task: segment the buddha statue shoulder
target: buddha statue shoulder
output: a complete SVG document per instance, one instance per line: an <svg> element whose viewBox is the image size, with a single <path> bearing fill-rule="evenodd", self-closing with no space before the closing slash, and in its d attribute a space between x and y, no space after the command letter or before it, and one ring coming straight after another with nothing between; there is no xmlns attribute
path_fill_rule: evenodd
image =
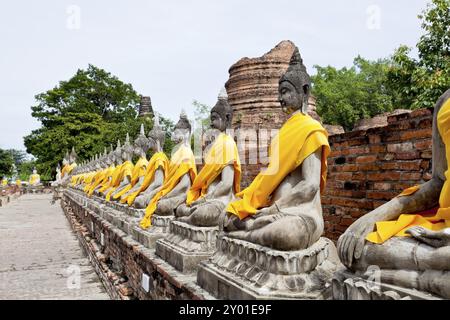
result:
<svg viewBox="0 0 450 320"><path fill-rule="evenodd" d="M172 152L169 168L167 175L162 186L160 187L147 206L145 215L140 224L141 228L146 229L151 226L151 216L154 214L166 216L173 216L177 207L186 201L186 195L197 174L195 158L190 145L191 127L186 115L183 110L172 134L172 141L176 144Z"/></svg>
<svg viewBox="0 0 450 320"><path fill-rule="evenodd" d="M450 144L450 88L438 100L434 109L432 132L432 179L422 185L409 188L390 201L363 216L350 226L338 240L338 253L344 265L350 270L358 274L363 274L370 265L377 265L380 270L382 282L427 292L446 298L450 298L450 186L449 178Z"/></svg>
<svg viewBox="0 0 450 320"><path fill-rule="evenodd" d="M206 227L218 226L219 218L228 203L235 199L235 193L240 192L241 172L241 167L238 150L235 142L232 136L227 133L227 129L231 129L233 111L228 102L228 98L224 89L219 96L218 101L211 111L210 118L211 122L212 134L215 138L214 142L208 148L205 159L205 165L197 176L188 192L186 202L180 205L175 212L178 220L197 226Z"/></svg>
<svg viewBox="0 0 450 320"><path fill-rule="evenodd" d="M164 182L164 179L167 174L169 166L169 160L163 151L166 135L160 124L158 115L155 115L153 129L149 132L147 141L148 143L148 148L153 152L153 156L149 160L144 176L140 183L138 183L134 189L129 191L126 195L121 198L121 203L125 203L138 209L145 209Z"/></svg>
<svg viewBox="0 0 450 320"><path fill-rule="evenodd" d="M307 115L308 100L311 86L309 77L297 47L291 59L288 69L279 81L279 99L283 111L289 114L289 118L272 141L270 147L270 159L268 167L257 175L249 187L238 194L239 199L228 204L220 226L227 237L243 240L276 250L289 251L306 249L318 241L323 232L324 226L321 203L321 193L324 189L327 169L326 159L330 152L327 133L320 123Z"/></svg>

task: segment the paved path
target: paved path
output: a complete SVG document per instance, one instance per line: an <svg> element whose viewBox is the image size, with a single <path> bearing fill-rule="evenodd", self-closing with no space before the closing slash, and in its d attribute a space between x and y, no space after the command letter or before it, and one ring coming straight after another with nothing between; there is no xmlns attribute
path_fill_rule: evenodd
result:
<svg viewBox="0 0 450 320"><path fill-rule="evenodd" d="M0 208L0 299L109 299L107 294L88 259L84 254L58 202L54 205L50 204L52 195L24 195L6 206Z"/></svg>

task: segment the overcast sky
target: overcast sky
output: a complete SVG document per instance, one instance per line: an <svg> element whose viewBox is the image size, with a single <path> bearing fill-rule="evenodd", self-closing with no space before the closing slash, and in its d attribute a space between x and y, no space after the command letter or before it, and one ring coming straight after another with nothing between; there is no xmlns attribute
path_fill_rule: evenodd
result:
<svg viewBox="0 0 450 320"><path fill-rule="evenodd" d="M413 47L422 33L417 15L426 7L427 0L344 0L338 1L326 0L279 0L275 1L249 0L192 0L166 1L132 0L125 1L101 0L80 1L50 0L30 1L16 0L3 2L0 11L0 148L23 148L23 137L41 125L31 117L30 107L35 103L34 96L55 86L62 80L67 80L80 68L86 68L89 63L105 69L126 83L131 83L140 94L151 96L154 109L164 116L177 120L181 107L193 116L192 100L196 99L209 105L213 105L220 90L228 78L228 68L240 58L261 56L283 40L291 40L298 46L310 73L314 73L313 65L351 66L354 57L359 54L366 58L375 59L388 56L402 43Z"/></svg>

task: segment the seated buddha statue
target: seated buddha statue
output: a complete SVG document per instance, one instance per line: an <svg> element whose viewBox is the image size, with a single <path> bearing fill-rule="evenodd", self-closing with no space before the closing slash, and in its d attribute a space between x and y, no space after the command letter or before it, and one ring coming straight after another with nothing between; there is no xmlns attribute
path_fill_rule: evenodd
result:
<svg viewBox="0 0 450 320"><path fill-rule="evenodd" d="M397 285L403 287L427 292L448 299L450 295L450 175L449 169L450 153L450 88L438 100L434 109L432 132L432 179L422 185L409 188L390 201L363 216L350 226L338 240L338 253L344 265L356 273L363 274L371 264L380 267L381 282Z"/></svg>
<svg viewBox="0 0 450 320"><path fill-rule="evenodd" d="M2 187L6 187L8 185L8 181L6 177L3 177L2 181L1 179L1 183Z"/></svg>
<svg viewBox="0 0 450 320"><path fill-rule="evenodd" d="M103 170L98 180L93 184L91 186L87 193L88 196L90 197L95 194L96 195L100 195L99 191L103 188L108 186L111 182L113 173L114 173L116 161L116 152L111 144L110 152L105 157L103 161L103 166L104 164Z"/></svg>
<svg viewBox="0 0 450 320"><path fill-rule="evenodd" d="M96 156L96 160L94 164L94 168L92 176L92 179L87 183L86 184L83 190L87 195L93 187L98 185L98 183L102 180L102 176L105 170L106 165L105 161L108 155L107 152L106 147L104 153L104 154L100 156Z"/></svg>
<svg viewBox="0 0 450 320"><path fill-rule="evenodd" d="M40 186L41 184L41 182L40 175L38 174L36 169L33 169L33 172L29 179L29 185L33 187L34 186Z"/></svg>
<svg viewBox="0 0 450 320"><path fill-rule="evenodd" d="M221 226L227 237L242 240L281 251L290 251L307 249L320 239L324 228L321 203L321 193L324 189L327 170L327 157L330 151L326 131L319 122L310 117L307 113L308 100L310 92L310 80L297 47L291 59L288 69L279 81L279 99L283 111L290 116L273 139L270 146L270 157L268 167L259 173L248 187L236 195L239 199L228 204L225 213L222 217Z"/></svg>
<svg viewBox="0 0 450 320"><path fill-rule="evenodd" d="M98 188L97 194L101 196L105 196L116 186L120 184L119 177L120 179L120 173L122 162L122 148L120 140L119 140L115 149L113 158L114 164L114 168L110 173L109 175L106 184L105 182L99 190Z"/></svg>
<svg viewBox="0 0 450 320"><path fill-rule="evenodd" d="M73 147L70 155L67 151L66 155L63 160L63 168L61 172L61 174L62 178L61 183L63 186L67 186L71 180L71 176L74 170L77 166L77 155L74 148Z"/></svg>
<svg viewBox="0 0 450 320"><path fill-rule="evenodd" d="M165 216L173 216L177 207L186 201L186 195L194 180L197 173L194 154L193 154L190 143L191 131L191 126L183 110L172 134L172 139L175 144L170 161L168 172L162 185L150 201L146 209L145 215L140 223L141 229L148 229L151 225L151 216L154 214Z"/></svg>
<svg viewBox="0 0 450 320"><path fill-rule="evenodd" d="M139 157L137 162L134 166L132 172L131 181L128 185L114 193L112 199L115 201L121 201L122 197L132 190L136 190L136 186L142 184L144 179L148 164L148 161L146 157L146 154L148 150L148 140L145 135L144 126L142 123L139 135L135 141L133 150L133 154Z"/></svg>
<svg viewBox="0 0 450 320"><path fill-rule="evenodd" d="M232 137L225 131L231 128L233 111L231 107L228 103L228 98L224 90L219 96L218 101L211 111L210 119L211 121L211 127L215 132L216 137L214 142L208 146L208 150L206 150L205 165L197 176L188 192L186 202L179 206L176 211L177 220L197 226L204 227L218 226L219 218L228 203L235 199L235 193L240 192L241 168L238 151L236 144Z"/></svg>
<svg viewBox="0 0 450 320"><path fill-rule="evenodd" d="M130 139L129 134L127 134L125 143L121 150L121 156L122 164L117 167L115 171L116 177L115 181L112 181L111 187L106 194L106 201L108 202L112 200L115 195L119 193L124 189L131 183L134 166L132 162L133 151L133 147L130 143Z"/></svg>
<svg viewBox="0 0 450 320"><path fill-rule="evenodd" d="M155 115L153 127L149 133L147 141L148 145L147 148L151 150L154 154L149 160L144 177L140 179L133 189L123 196L120 202L125 203L138 209L145 209L164 182L164 178L167 174L169 165L169 161L163 150L166 135L159 123L159 119L158 115Z"/></svg>

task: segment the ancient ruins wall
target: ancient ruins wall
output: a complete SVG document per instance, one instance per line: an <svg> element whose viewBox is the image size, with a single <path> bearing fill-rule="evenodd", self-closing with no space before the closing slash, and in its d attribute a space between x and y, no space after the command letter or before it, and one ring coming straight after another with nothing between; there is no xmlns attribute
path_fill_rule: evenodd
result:
<svg viewBox="0 0 450 320"><path fill-rule="evenodd" d="M322 198L325 223L325 236L335 241L358 218L388 201L408 187L422 183L431 179L432 137L432 109L421 109L412 112L388 117L388 126L381 127L329 136L329 140L332 152L328 160L328 177L326 190Z"/></svg>

